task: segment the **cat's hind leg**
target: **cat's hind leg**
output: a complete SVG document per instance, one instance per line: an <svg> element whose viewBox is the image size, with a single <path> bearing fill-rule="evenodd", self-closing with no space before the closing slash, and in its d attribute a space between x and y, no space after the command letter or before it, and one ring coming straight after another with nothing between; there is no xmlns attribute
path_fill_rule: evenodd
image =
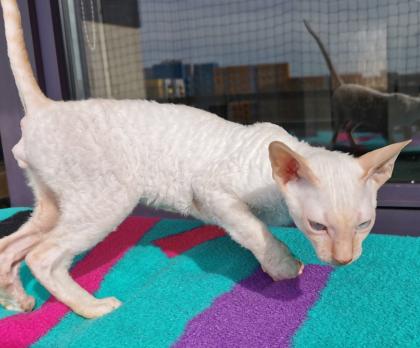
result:
<svg viewBox="0 0 420 348"><path fill-rule="evenodd" d="M0 304L9 310L28 311L32 309L34 305L34 299L26 294L21 283L19 275L19 268L22 260L31 249L40 242L44 235L50 231L56 223L59 215L58 207L54 195L44 186L39 182L30 177L31 182L35 196L36 202L33 213L29 220L14 233L4 238L0 239Z"/></svg>
<svg viewBox="0 0 420 348"><path fill-rule="evenodd" d="M38 245L33 251L28 254L26 260L33 274L46 289L60 301L69 307L76 313L86 318L95 318L106 314L119 307L122 303L115 298L111 297L101 299L97 299L77 284L72 278L68 270L75 254L79 253L84 250L70 250L61 245L59 241L48 240ZM84 233L84 231L69 230L69 233ZM61 225L57 228L63 228Z"/></svg>
<svg viewBox="0 0 420 348"><path fill-rule="evenodd" d="M26 261L33 274L49 292L79 315L88 318L94 318L102 316L121 306L121 302L113 297L97 299L75 282L69 273L69 269L74 256L88 250L107 236L122 221L135 205L136 201L129 202L123 199L118 204L118 200L97 195L95 200L94 195L90 195L90 208L82 202L76 208L74 204L66 204L65 200L60 204L61 214L59 222L44 241L31 251L26 257Z"/></svg>

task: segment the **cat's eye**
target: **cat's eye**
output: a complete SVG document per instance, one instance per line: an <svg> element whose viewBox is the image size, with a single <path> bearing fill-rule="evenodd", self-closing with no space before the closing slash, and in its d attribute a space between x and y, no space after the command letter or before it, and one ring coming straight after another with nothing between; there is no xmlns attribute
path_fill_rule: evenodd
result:
<svg viewBox="0 0 420 348"><path fill-rule="evenodd" d="M315 231L319 231L318 232L322 231L326 231L327 229L328 228L324 225L320 223L309 220L308 219L310 227Z"/></svg>
<svg viewBox="0 0 420 348"><path fill-rule="evenodd" d="M357 229L360 230L367 228L369 226L371 222L371 220L368 220L358 225Z"/></svg>

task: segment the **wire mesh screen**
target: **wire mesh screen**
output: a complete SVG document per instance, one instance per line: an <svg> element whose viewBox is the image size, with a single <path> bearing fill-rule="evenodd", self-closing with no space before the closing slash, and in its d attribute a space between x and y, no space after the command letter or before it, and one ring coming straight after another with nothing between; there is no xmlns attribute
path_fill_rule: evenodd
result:
<svg viewBox="0 0 420 348"><path fill-rule="evenodd" d="M135 0L117 1L103 0L60 1L68 24L65 28L74 48L76 42L80 45L73 59L79 61L79 80L85 79L85 96L99 96L123 98L148 97L152 99L173 99L187 97L207 97L226 95L256 94L269 91L284 91L321 90L329 88L328 69L317 45L303 25L303 19L308 20L326 46L335 65L343 79L383 90L404 90L412 93L420 91L417 75L420 68L418 32L420 1L368 0L307 0L303 1L277 0ZM73 22L78 24L73 28L69 28Z"/></svg>
<svg viewBox="0 0 420 348"><path fill-rule="evenodd" d="M186 63L202 63L215 62L222 66L253 65L266 63L289 62L292 76L318 75L327 73L324 61L314 41L308 34L303 24L303 19L309 20L329 49L332 57L341 73L361 73L365 75L375 75L387 70L403 74L418 72L419 60L418 30L420 5L419 1L369 0L352 0L342 1L320 0L316 1L246 0L179 1L163 0L150 1L142 0L140 4L142 27L144 62L146 67L170 59L178 59Z"/></svg>
<svg viewBox="0 0 420 348"><path fill-rule="evenodd" d="M264 121L276 123L310 142L360 152L410 137L416 140L420 149L420 60L419 24L420 1L411 0L185 0L60 0L60 4L72 95L76 99L94 97L153 99L162 102L184 103L208 110L232 121L246 124ZM306 19L326 49L340 77L355 93L343 96L343 92L332 79L320 46L304 25ZM403 175L413 176L413 163L408 163Z"/></svg>

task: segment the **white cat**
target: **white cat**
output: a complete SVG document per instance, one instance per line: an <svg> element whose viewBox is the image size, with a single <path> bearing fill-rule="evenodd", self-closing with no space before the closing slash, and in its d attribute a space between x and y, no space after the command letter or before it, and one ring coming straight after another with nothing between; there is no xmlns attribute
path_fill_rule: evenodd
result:
<svg viewBox="0 0 420 348"><path fill-rule="evenodd" d="M229 122L207 112L191 107L143 101L90 100L71 102L57 102L47 99L40 90L33 75L24 45L18 8L15 0L1 0L5 22L9 58L25 111L22 127L22 138L13 151L20 166L24 169L36 198L36 204L32 218L15 233L0 240L0 285L1 303L9 309L32 310L35 301L25 293L18 276L18 266L24 258L36 278L59 300L84 317L93 318L106 314L119 306L120 302L114 298L97 299L83 289L70 277L68 270L74 256L92 247L104 238L129 214L139 201L192 216L223 227L233 239L253 253L267 273L275 280L297 277L303 271L303 265L292 257L286 246L271 235L265 223L283 225L294 221L312 243L320 259L334 264L345 264L360 257L362 242L374 224L377 190L391 175L395 159L407 142L390 145L356 159L349 155L314 147L297 140L280 127L267 123L245 126Z"/></svg>

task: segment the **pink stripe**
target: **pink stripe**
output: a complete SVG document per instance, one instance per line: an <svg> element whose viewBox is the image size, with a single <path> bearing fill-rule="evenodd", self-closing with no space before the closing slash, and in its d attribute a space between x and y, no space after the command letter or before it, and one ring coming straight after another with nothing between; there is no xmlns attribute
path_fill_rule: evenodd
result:
<svg viewBox="0 0 420 348"><path fill-rule="evenodd" d="M131 217L124 221L117 229L98 245L74 267L71 273L73 277L83 288L92 293L98 289L103 279L110 269L123 257L125 253L139 241L142 237L159 219L155 218L147 218ZM34 343L38 340L56 325L71 310L52 296L46 303L37 310L29 313L24 313L8 317L0 321L0 347L17 348L27 347Z"/></svg>
<svg viewBox="0 0 420 348"><path fill-rule="evenodd" d="M198 245L217 238L222 237L226 235L223 229L215 226L204 226L174 235L157 240L152 243L161 248L164 253L170 258L175 257L193 248Z"/></svg>

